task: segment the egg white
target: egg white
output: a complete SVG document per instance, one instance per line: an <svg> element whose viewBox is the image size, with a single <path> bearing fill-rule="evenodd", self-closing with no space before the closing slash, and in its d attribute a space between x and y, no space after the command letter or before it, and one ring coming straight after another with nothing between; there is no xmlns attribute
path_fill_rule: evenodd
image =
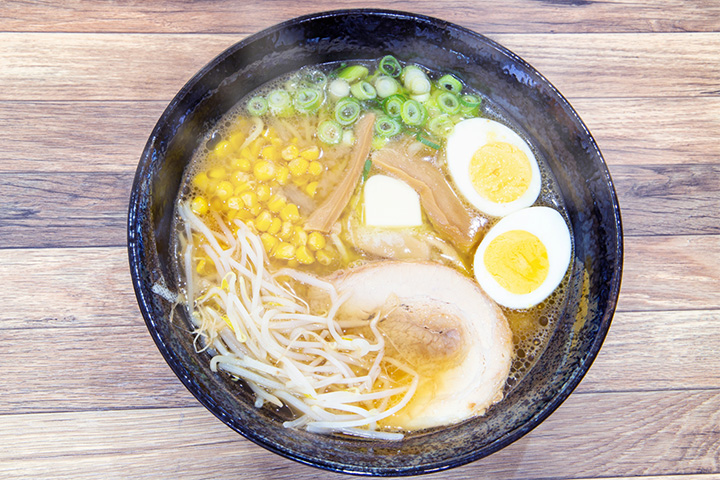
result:
<svg viewBox="0 0 720 480"><path fill-rule="evenodd" d="M564 218L555 209L540 206L522 209L503 218L494 225L482 240L474 256L474 271L476 279L483 290L500 305L515 309L525 309L537 305L550 295L558 286L564 277L570 263L572 248L570 232ZM516 294L509 291L499 284L486 268L484 261L485 252L488 246L495 238L504 233L513 230L524 230L536 236L544 245L548 253L549 270L546 278L538 288L528 294Z"/></svg>
<svg viewBox="0 0 720 480"><path fill-rule="evenodd" d="M458 122L447 141L447 163L449 171L457 187L467 201L484 213L493 216L504 216L523 208L528 207L536 201L541 188L541 176L536 158L527 143L514 131L501 123L485 118L473 118ZM512 202L502 203L497 203L487 199L480 195L472 184L469 174L469 166L474 153L483 146L494 141L506 142L516 147L525 153L530 161L532 176L528 189L522 196Z"/></svg>

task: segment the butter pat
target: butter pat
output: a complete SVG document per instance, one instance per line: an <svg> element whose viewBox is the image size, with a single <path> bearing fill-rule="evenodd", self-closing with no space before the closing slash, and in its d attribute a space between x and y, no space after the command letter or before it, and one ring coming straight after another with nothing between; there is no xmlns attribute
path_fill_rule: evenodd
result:
<svg viewBox="0 0 720 480"><path fill-rule="evenodd" d="M367 180L364 186L364 222L367 226L386 227L410 227L422 225L422 215L419 197L415 190L404 182L385 175L374 175Z"/></svg>

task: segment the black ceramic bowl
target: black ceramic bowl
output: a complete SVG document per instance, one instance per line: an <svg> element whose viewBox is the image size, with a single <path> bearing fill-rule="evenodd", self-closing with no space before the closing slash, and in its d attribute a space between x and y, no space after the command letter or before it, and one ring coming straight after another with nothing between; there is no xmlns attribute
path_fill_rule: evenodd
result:
<svg viewBox="0 0 720 480"><path fill-rule="evenodd" d="M546 79L512 52L474 32L440 20L406 13L374 10L353 10L322 13L291 20L244 39L207 64L174 98L153 130L138 166L130 202L128 240L131 271L138 302L150 332L163 356L182 382L204 406L234 430L267 449L300 462L330 470L380 476L416 474L442 470L482 458L524 436L555 410L578 384L597 355L610 324L620 285L622 258L622 235L618 204L606 165L591 135L570 105ZM488 96L534 139L555 175L565 200L574 235L575 257L570 283L571 296L548 346L530 372L487 415L448 427L411 435L397 443L322 436L284 428L276 413L254 407L252 394L224 376L210 371L206 355L195 353L185 314L178 309L173 325L169 321L171 304L151 290L158 282L173 291L177 288L170 253L170 225L182 174L201 139L214 123L248 92L267 81L302 66L341 59L373 59L388 54L441 71L452 72Z"/></svg>

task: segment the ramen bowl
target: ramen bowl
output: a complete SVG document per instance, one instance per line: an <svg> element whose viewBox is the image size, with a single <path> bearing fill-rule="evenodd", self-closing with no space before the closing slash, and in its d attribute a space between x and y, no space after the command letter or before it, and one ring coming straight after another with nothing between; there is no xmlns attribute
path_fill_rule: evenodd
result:
<svg viewBox="0 0 720 480"><path fill-rule="evenodd" d="M596 143L572 107L542 75L509 50L470 30L433 18L401 12L373 10L344 10L304 16L282 23L240 41L215 58L189 81L169 104L150 136L139 163L131 195L128 224L129 261L137 300L152 338L177 377L204 406L228 426L262 447L299 462L333 471L376 476L409 475L438 471L478 460L516 441L543 421L567 398L589 369L610 326L620 286L622 262L622 235L619 208L609 173ZM179 286L173 258L172 231L175 204L185 169L207 133L243 96L266 82L306 65L353 59L376 59L388 54L439 71L452 72L489 98L532 138L554 174L565 202L574 237L574 257L569 275L569 297L548 344L532 368L484 415L453 425L407 434L402 441L365 440L341 436L321 435L283 427L283 412L254 406L254 396L241 382L229 381L227 375L210 371L208 353L196 353L186 312L180 308L174 309L175 318L170 322L173 305L161 291L178 292Z"/></svg>

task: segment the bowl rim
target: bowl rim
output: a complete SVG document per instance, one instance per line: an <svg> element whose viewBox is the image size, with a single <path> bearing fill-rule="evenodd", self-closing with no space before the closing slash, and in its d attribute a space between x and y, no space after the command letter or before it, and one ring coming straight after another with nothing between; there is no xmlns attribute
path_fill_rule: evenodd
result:
<svg viewBox="0 0 720 480"><path fill-rule="evenodd" d="M136 298L146 325L160 353L182 383L204 407L229 427L254 443L276 454L303 464L335 472L375 476L406 476L437 472L476 461L501 449L516 441L534 429L556 410L576 388L596 358L605 339L617 305L621 284L624 249L622 223L617 194L604 158L588 128L568 101L541 73L516 54L488 37L460 25L430 16L392 9L357 8L322 11L291 18L248 36L226 48L191 77L172 99L159 118L143 150L133 182L128 210L127 227L128 259ZM613 274L608 286L607 307L595 337L579 363L565 383L541 409L524 423L479 450L473 450L449 460L384 470L340 464L288 449L283 449L269 442L261 435L228 418L219 406L192 381L192 374L183 364L153 326L149 296L153 294L143 286L141 269L144 246L137 224L138 216L141 210L142 188L146 182L146 174L151 165L155 141L176 108L207 74L236 52L257 40L287 28L318 20L348 15L360 15L390 17L431 24L436 27L450 28L475 38L516 62L536 76L536 80L551 92L563 109L582 130L593 152L599 159L599 170L603 176L602 183L608 188L613 208L613 222L616 230Z"/></svg>

